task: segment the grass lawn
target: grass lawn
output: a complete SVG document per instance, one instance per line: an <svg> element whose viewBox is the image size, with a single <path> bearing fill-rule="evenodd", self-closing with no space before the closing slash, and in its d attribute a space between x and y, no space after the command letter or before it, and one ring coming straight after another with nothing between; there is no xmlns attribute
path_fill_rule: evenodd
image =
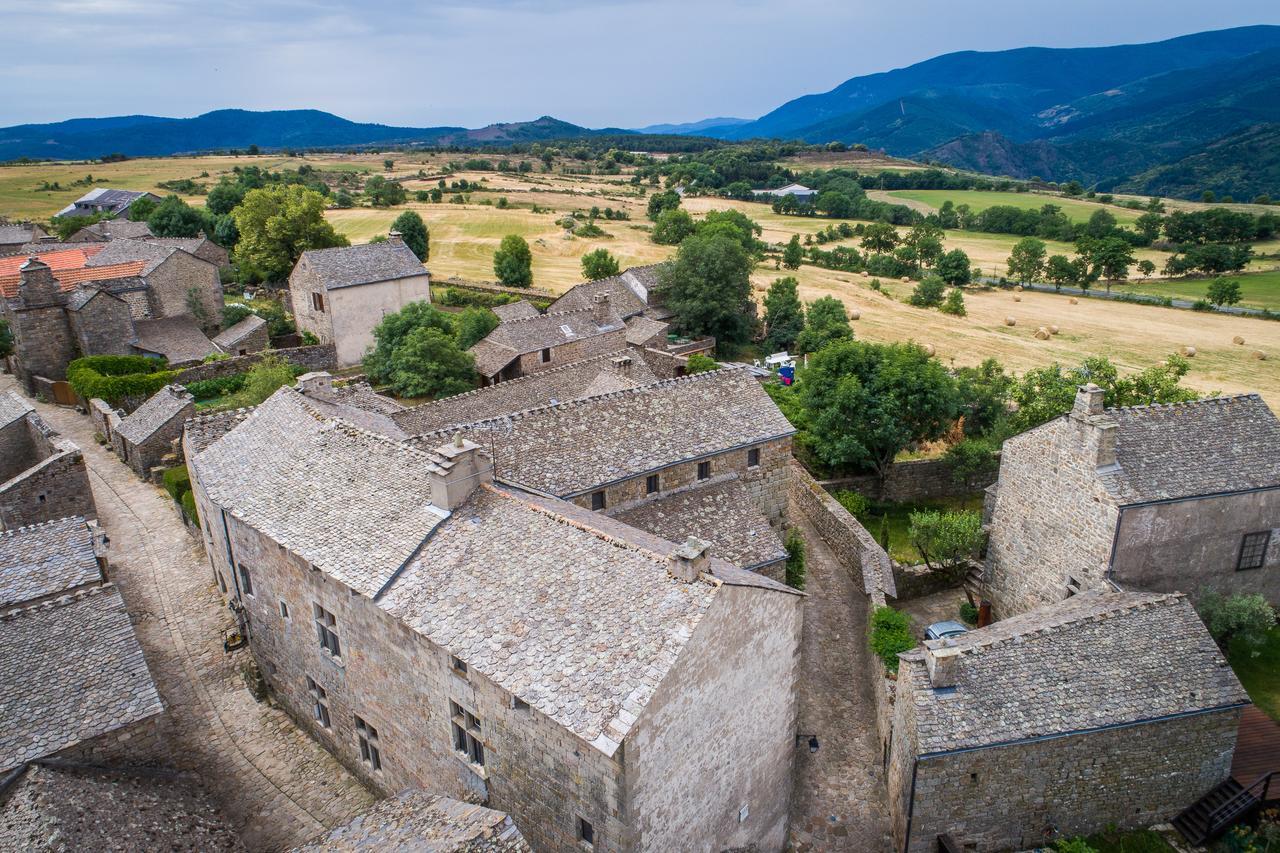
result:
<svg viewBox="0 0 1280 853"><path fill-rule="evenodd" d="M1269 632L1267 641L1256 658L1246 651L1233 651L1230 657L1231 666L1255 704L1273 719L1280 721L1280 625Z"/></svg>
<svg viewBox="0 0 1280 853"><path fill-rule="evenodd" d="M1240 283L1242 297L1239 305L1243 307L1264 308L1274 311L1280 311L1280 270L1229 276L1227 277ZM1190 279L1137 281L1127 285L1113 287L1113 291L1125 291L1192 300L1205 299L1212 278Z"/></svg>
<svg viewBox="0 0 1280 853"><path fill-rule="evenodd" d="M892 559L902 564L913 565L922 563L922 556L909 539L910 513L925 510L967 510L982 511L983 497L981 493L971 495L907 503L874 503L864 512L857 516L860 523L881 543L886 529L889 542L888 551Z"/></svg>
<svg viewBox="0 0 1280 853"><path fill-rule="evenodd" d="M904 200L920 202L939 209L946 200L951 200L955 205L968 204L973 212L977 213L990 207L1004 205L1030 210L1038 210L1046 204L1058 205L1073 222L1086 222L1095 211L1102 209L1108 210L1120 224L1132 223L1141 215L1140 211L1085 200L1071 199L1037 193L1024 193L966 190L893 190L886 192L888 196Z"/></svg>
<svg viewBox="0 0 1280 853"><path fill-rule="evenodd" d="M1160 834L1148 829L1140 829L1128 831L1105 830L1085 838L1087 843L1100 853L1175 853L1175 848L1169 845Z"/></svg>

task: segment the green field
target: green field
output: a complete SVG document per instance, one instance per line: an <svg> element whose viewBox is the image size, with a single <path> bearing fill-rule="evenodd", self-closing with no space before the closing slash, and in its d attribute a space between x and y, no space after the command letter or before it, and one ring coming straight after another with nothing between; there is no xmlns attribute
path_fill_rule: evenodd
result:
<svg viewBox="0 0 1280 853"><path fill-rule="evenodd" d="M958 205L967 203L973 212L980 212L990 207L1003 205L1036 211L1046 204L1058 205L1073 222L1086 222L1095 211L1102 209L1109 211L1119 223L1124 224L1134 222L1142 213L1130 209L1081 200L1069 199L1036 193L1023 193L983 191L945 190L897 190L886 193L890 197L919 202L938 209L947 199Z"/></svg>
<svg viewBox="0 0 1280 853"><path fill-rule="evenodd" d="M1243 307L1264 308L1274 311L1280 311L1280 271L1273 271L1231 276L1228 277L1240 283L1242 298L1239 305ZM1113 291L1125 290L1129 292L1193 300L1205 299L1211 279L1207 278L1139 281L1120 287L1114 287Z"/></svg>

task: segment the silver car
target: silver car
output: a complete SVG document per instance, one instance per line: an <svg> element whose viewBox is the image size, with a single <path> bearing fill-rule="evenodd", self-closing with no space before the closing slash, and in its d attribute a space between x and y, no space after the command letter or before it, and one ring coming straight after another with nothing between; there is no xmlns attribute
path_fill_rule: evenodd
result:
<svg viewBox="0 0 1280 853"><path fill-rule="evenodd" d="M934 623L928 626L925 633L925 640L940 640L955 637L968 632L967 628L959 622L947 620Z"/></svg>

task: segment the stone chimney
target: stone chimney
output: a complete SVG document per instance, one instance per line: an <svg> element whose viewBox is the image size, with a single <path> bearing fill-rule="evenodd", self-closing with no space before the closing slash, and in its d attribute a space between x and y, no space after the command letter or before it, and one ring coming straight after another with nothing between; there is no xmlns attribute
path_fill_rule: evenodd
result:
<svg viewBox="0 0 1280 853"><path fill-rule="evenodd" d="M597 326L604 326L608 324L611 318L610 299L609 294L601 292L596 294L593 298L593 320Z"/></svg>
<svg viewBox="0 0 1280 853"><path fill-rule="evenodd" d="M403 245L402 233L392 229L388 234L387 242L399 245Z"/></svg>
<svg viewBox="0 0 1280 853"><path fill-rule="evenodd" d="M955 687L958 682L962 649L958 647L953 639L925 641L925 659L931 687L937 688Z"/></svg>
<svg viewBox="0 0 1280 853"><path fill-rule="evenodd" d="M1077 393L1072 411L1085 415L1102 415L1104 411L1104 399L1105 391L1094 383L1089 383L1078 387Z"/></svg>
<svg viewBox="0 0 1280 853"><path fill-rule="evenodd" d="M493 465L491 457L485 453L480 445L467 439L459 432L450 443L437 448L435 452L443 458L438 465L440 470L430 472L431 504L441 509L452 511L464 503L478 484L493 482Z"/></svg>
<svg viewBox="0 0 1280 853"><path fill-rule="evenodd" d="M47 305L62 301L60 287L49 266L35 256L31 256L19 269L20 277L18 292L19 298L29 305Z"/></svg>
<svg viewBox="0 0 1280 853"><path fill-rule="evenodd" d="M1085 453L1094 456L1096 468L1100 469L1117 465L1116 448L1118 425L1106 412L1104 406L1104 390L1095 384L1089 383L1078 388L1071 415L1072 419L1081 424L1082 432L1082 444Z"/></svg>
<svg viewBox="0 0 1280 853"><path fill-rule="evenodd" d="M325 393L333 391L333 378L330 373L323 371L307 372L298 377L295 387L305 395L309 395L319 392Z"/></svg>
<svg viewBox="0 0 1280 853"><path fill-rule="evenodd" d="M696 537L690 536L683 545L679 546L668 558L668 572L676 579L686 583L696 582L702 572L707 571L709 543Z"/></svg>
<svg viewBox="0 0 1280 853"><path fill-rule="evenodd" d="M632 371L632 357L626 355L615 357L611 359L611 370L615 375L625 378L630 378Z"/></svg>

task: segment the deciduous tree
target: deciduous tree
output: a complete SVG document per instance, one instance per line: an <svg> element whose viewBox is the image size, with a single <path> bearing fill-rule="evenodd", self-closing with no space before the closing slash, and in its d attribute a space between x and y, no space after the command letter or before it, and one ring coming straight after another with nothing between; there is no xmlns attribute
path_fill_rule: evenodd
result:
<svg viewBox="0 0 1280 853"><path fill-rule="evenodd" d="M764 299L767 346L774 351L787 350L794 346L799 335L803 332L805 324L803 306L798 295L798 283L795 278L787 277L775 280L768 290Z"/></svg>
<svg viewBox="0 0 1280 853"><path fill-rule="evenodd" d="M392 223L390 230L399 232L406 246L423 262L429 260L429 231L421 216L415 211L410 210L402 212Z"/></svg>
<svg viewBox="0 0 1280 853"><path fill-rule="evenodd" d="M1040 239L1029 236L1021 239L1014 245L1007 262L1007 268L1009 277L1015 280L1025 282L1034 282L1040 279L1045 270L1046 256L1046 244Z"/></svg>
<svg viewBox="0 0 1280 853"><path fill-rule="evenodd" d="M243 274L250 281L281 281L287 278L298 258L307 250L350 245L345 237L336 233L324 217L325 199L320 194L299 185L278 184L249 191L241 204L235 208L232 215L240 237L234 253Z"/></svg>
<svg viewBox="0 0 1280 853"><path fill-rule="evenodd" d="M494 268L496 277L504 286L525 288L531 287L533 282L532 267L532 254L528 243L520 235L507 235L502 240L494 256Z"/></svg>
<svg viewBox="0 0 1280 853"><path fill-rule="evenodd" d="M666 295L666 306L674 313L679 328L690 335L714 335L720 343L737 344L746 342L751 332L751 288L749 276L754 263L740 242L723 233L691 235L681 243L673 261L664 266L659 275L659 287Z"/></svg>
<svg viewBox="0 0 1280 853"><path fill-rule="evenodd" d="M843 303L831 296L825 296L816 300L807 307L805 328L796 339L796 350L800 354L817 352L834 341L853 339L853 333Z"/></svg>
<svg viewBox="0 0 1280 853"><path fill-rule="evenodd" d="M607 249L600 248L584 254L581 260L581 267L584 277L588 280L594 281L618 275L620 271L619 264L616 258L611 255Z"/></svg>

